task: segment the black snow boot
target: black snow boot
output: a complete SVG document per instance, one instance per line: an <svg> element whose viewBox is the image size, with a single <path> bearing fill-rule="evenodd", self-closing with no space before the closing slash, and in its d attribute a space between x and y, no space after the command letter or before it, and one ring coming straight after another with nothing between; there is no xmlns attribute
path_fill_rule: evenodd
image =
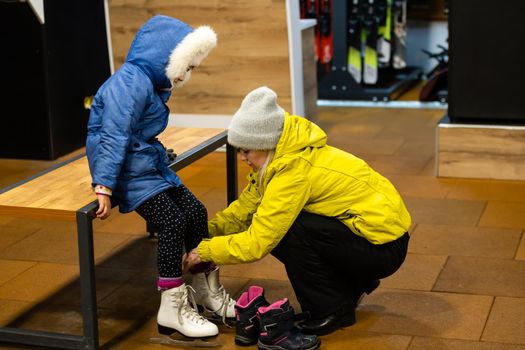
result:
<svg viewBox="0 0 525 350"><path fill-rule="evenodd" d="M264 291L263 287L253 285L249 287L247 291L243 292L237 301L235 306L236 324L236 329L235 342L237 345L246 346L256 344L259 336L259 320L257 316L257 311L259 307L269 305L264 296Z"/></svg>
<svg viewBox="0 0 525 350"><path fill-rule="evenodd" d="M260 331L258 343L258 348L262 350L313 350L318 349L321 343L317 336L313 335L304 335L298 328L294 326L294 310L290 305L288 299L284 298L266 307L259 307L258 313L260 324Z"/></svg>

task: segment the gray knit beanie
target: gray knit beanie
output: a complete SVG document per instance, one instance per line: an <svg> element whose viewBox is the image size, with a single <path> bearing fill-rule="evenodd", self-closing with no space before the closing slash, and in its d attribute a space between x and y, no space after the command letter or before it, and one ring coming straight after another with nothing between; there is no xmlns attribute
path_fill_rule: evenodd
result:
<svg viewBox="0 0 525 350"><path fill-rule="evenodd" d="M275 149L282 133L284 121L284 110L277 103L277 96L274 91L264 86L251 91L243 100L240 108L234 115L230 123L228 130L228 143L235 147L251 150L268 150Z"/></svg>

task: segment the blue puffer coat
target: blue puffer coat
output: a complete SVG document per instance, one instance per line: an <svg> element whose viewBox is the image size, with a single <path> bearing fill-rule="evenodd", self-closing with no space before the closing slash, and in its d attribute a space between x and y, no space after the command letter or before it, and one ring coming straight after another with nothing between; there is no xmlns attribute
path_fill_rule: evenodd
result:
<svg viewBox="0 0 525 350"><path fill-rule="evenodd" d="M119 70L104 83L94 98L89 119L86 149L93 185L99 184L112 188L114 196L118 199L121 213L129 212L134 210L146 200L159 193L181 184L179 177L168 168L168 160L164 146L155 138L167 127L169 110L165 103L171 95L170 89L171 83L166 74L166 68L171 53L180 41L194 30L190 26L176 19L163 16L154 16L138 32L132 44L126 60Z"/></svg>

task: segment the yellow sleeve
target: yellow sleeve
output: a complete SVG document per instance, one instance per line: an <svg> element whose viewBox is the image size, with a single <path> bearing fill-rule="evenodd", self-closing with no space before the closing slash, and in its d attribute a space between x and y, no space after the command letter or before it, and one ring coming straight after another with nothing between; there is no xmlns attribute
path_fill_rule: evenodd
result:
<svg viewBox="0 0 525 350"><path fill-rule="evenodd" d="M212 219L208 221L208 229L211 237L227 235L244 231L249 227L253 215L257 208L259 195L257 189L255 177L256 176L253 172L248 175L248 184L243 191L237 200L231 203L227 208L222 211L217 213Z"/></svg>
<svg viewBox="0 0 525 350"><path fill-rule="evenodd" d="M307 201L310 195L310 185L302 170L285 165L282 168L266 176L271 176L260 204L253 215L251 225L244 231L230 235L218 236L202 241L198 247L198 254L203 261L212 261L220 265L257 261L269 253L275 247L288 231Z"/></svg>

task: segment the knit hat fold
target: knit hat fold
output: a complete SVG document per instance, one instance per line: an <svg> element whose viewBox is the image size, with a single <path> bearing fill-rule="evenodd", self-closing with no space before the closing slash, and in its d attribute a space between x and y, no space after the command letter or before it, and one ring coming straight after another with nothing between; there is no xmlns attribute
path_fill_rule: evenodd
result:
<svg viewBox="0 0 525 350"><path fill-rule="evenodd" d="M251 91L243 100L239 109L234 115L230 123L228 130L228 143L235 147L251 150L268 150L275 149L282 133L284 121L284 110L277 103L277 96L275 92L267 87L263 86Z"/></svg>

